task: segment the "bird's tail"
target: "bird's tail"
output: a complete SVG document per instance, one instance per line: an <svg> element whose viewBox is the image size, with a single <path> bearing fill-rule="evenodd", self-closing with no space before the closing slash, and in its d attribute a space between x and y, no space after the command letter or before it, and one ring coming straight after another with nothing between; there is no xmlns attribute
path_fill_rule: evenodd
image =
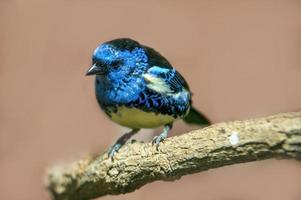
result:
<svg viewBox="0 0 301 200"><path fill-rule="evenodd" d="M193 107L192 106L189 112L183 119L186 123L191 124L193 124L203 126L207 126L211 124L208 118L201 113Z"/></svg>

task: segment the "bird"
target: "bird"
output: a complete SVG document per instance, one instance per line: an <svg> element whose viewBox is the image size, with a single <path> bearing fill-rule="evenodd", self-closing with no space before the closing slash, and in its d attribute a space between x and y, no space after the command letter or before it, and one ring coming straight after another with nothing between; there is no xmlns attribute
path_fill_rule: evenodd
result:
<svg viewBox="0 0 301 200"><path fill-rule="evenodd" d="M192 93L189 88L188 84L180 73L171 65L169 61L158 52L152 48L129 38L118 38L100 44L94 51L92 57L92 65L86 72L86 76L96 75L95 82L95 91L97 101L100 107L112 121L131 130L120 137L111 147L108 151L108 157L113 158L120 148L135 134L144 128L155 128L163 126L163 130L161 134L153 138L152 144L158 147L163 140L167 138L174 122L180 119L189 124L194 124L204 126L210 125L209 119L195 108L192 104Z"/></svg>

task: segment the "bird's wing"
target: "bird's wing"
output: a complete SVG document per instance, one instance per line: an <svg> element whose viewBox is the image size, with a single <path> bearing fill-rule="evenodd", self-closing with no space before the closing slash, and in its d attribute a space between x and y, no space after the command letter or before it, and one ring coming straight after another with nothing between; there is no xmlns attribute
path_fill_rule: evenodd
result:
<svg viewBox="0 0 301 200"><path fill-rule="evenodd" d="M178 73L175 69L156 66L154 66L150 68L143 74L143 76L147 84L147 87L152 90L159 93L164 94L174 94L180 92L184 90L189 91L189 89L188 85L180 73Z"/></svg>

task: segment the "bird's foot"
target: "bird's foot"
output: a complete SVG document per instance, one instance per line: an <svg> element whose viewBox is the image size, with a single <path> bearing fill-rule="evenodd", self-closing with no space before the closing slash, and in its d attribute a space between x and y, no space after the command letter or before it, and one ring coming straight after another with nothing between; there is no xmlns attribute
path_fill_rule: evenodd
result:
<svg viewBox="0 0 301 200"><path fill-rule="evenodd" d="M108 157L112 159L112 161L114 156L119 150L131 137L133 135L139 131L139 129L134 129L129 132L121 136L116 142L109 150L108 153Z"/></svg>
<svg viewBox="0 0 301 200"><path fill-rule="evenodd" d="M153 139L152 143L154 146L155 144L158 151L159 144L167 138L168 134L172 127L172 124L167 124L169 125L165 125L163 131L159 136L155 136Z"/></svg>
<svg viewBox="0 0 301 200"><path fill-rule="evenodd" d="M114 156L123 145L124 144L116 143L112 146L111 147L108 152L108 157L112 159L113 159Z"/></svg>
<svg viewBox="0 0 301 200"><path fill-rule="evenodd" d="M157 150L159 146L159 145L163 140L167 138L167 136L163 136L162 134L158 136L155 136L152 141L152 144L155 145L156 145Z"/></svg>

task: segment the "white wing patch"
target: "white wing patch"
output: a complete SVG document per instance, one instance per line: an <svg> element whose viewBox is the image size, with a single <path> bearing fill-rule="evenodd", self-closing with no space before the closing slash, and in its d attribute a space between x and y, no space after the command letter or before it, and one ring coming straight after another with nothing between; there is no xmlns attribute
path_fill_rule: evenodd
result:
<svg viewBox="0 0 301 200"><path fill-rule="evenodd" d="M169 86L165 81L160 78L150 74L143 74L144 79L147 81L147 87L150 89L159 93L163 93L167 94L169 93L173 93Z"/></svg>

